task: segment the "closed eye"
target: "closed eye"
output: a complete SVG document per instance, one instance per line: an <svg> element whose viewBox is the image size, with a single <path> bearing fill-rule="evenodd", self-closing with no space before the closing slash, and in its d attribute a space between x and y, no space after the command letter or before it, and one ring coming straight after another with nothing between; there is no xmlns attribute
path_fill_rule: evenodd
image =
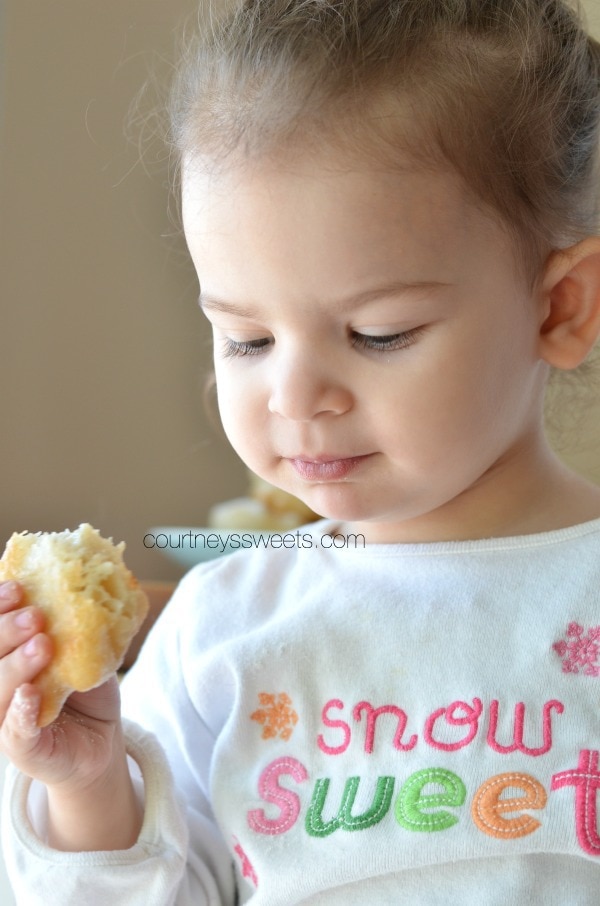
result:
<svg viewBox="0 0 600 906"><path fill-rule="evenodd" d="M407 348L413 344L425 328L419 327L411 330L389 335L380 336L363 334L353 331L352 334L352 343L353 347L366 349L383 352L388 352Z"/></svg>
<svg viewBox="0 0 600 906"><path fill-rule="evenodd" d="M419 327L411 330L388 335L373 335L363 334L355 331L351 332L352 347L379 352L389 352L408 348L414 343L425 328ZM273 343L272 339L267 337L243 341L238 341L228 337L224 337L222 343L222 357L227 358L260 355Z"/></svg>
<svg viewBox="0 0 600 906"><path fill-rule="evenodd" d="M271 342L269 338L260 338L255 340L241 341L237 341L225 336L223 340L223 347L222 354L224 358L261 354L264 350Z"/></svg>

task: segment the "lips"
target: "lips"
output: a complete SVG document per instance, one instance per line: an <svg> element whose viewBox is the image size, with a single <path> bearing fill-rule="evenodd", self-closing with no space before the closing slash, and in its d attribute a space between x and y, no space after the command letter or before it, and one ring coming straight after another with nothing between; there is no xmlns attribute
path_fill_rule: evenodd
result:
<svg viewBox="0 0 600 906"><path fill-rule="evenodd" d="M295 470L303 480L317 482L337 481L345 478L359 466L368 456L363 455L354 457L321 456L316 458L294 457L288 459Z"/></svg>

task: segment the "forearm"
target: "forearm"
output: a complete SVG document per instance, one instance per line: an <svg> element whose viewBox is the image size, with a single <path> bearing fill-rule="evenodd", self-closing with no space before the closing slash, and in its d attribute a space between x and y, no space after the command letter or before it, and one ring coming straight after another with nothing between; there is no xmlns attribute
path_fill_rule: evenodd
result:
<svg viewBox="0 0 600 906"><path fill-rule="evenodd" d="M124 743L120 740L115 750L110 768L89 787L72 792L55 787L48 787L48 845L57 850L70 851L106 851L127 849L134 845L139 835L143 817L143 811L138 801L129 772Z"/></svg>

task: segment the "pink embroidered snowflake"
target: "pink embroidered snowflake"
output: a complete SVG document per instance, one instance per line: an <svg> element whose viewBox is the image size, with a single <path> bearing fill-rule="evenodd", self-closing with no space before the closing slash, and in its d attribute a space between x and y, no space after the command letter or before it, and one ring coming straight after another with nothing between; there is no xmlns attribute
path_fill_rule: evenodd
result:
<svg viewBox="0 0 600 906"><path fill-rule="evenodd" d="M586 631L582 625L572 621L567 627L566 638L553 644L553 649L562 659L563 671L567 673L582 674L589 676L600 676L600 626L591 627Z"/></svg>
<svg viewBox="0 0 600 906"><path fill-rule="evenodd" d="M249 718L263 725L262 738L267 739L279 737L284 740L289 739L298 720L298 715L292 707L292 699L285 693L276 694L261 692L259 696L259 702L262 707L252 713Z"/></svg>
<svg viewBox="0 0 600 906"><path fill-rule="evenodd" d="M258 879L255 871L248 857L243 848L235 836L233 838L235 842L234 851L238 857L241 865L242 876L249 879L253 883L255 887L258 887Z"/></svg>

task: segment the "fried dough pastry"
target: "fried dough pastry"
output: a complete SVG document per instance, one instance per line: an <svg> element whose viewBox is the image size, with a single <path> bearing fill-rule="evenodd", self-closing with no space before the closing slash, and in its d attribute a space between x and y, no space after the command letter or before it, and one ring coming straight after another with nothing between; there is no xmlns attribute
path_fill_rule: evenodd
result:
<svg viewBox="0 0 600 906"><path fill-rule="evenodd" d="M52 662L32 681L43 693L38 725L44 727L56 718L68 696L74 691L86 691L100 685L120 666L130 642L145 618L148 608L147 597L123 562L124 542L116 545L104 538L90 524L81 524L77 530L58 533L14 533L8 542L0 563L0 581L17 580L24 588L24 603L39 607L45 615L45 632L51 637L54 652Z"/></svg>
<svg viewBox="0 0 600 906"><path fill-rule="evenodd" d="M207 525L218 530L243 529L274 532L287 531L321 518L298 498L270 484L255 474L248 470L249 484L248 496L235 498L216 504L209 510Z"/></svg>

